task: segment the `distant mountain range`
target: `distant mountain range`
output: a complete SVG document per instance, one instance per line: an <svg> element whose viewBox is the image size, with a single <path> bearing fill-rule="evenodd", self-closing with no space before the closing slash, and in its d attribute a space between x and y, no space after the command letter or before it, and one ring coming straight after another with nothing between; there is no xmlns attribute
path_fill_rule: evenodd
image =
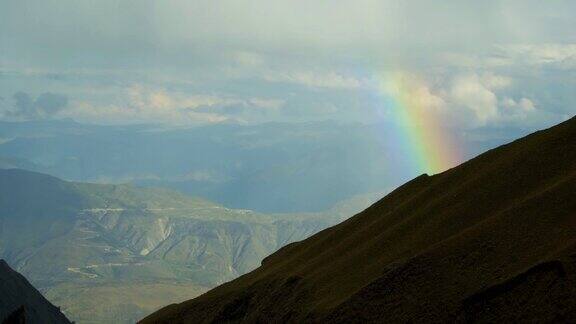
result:
<svg viewBox="0 0 576 324"><path fill-rule="evenodd" d="M68 182L48 175L16 169L0 170L0 257L5 259L44 293L51 302L60 306L72 320L84 323L93 322L133 322L168 302L180 301L203 292L216 285L232 279L257 267L265 256L288 243L302 239L340 221L361 206L367 205L370 198L360 197L348 203L343 203L326 213L290 214L263 214L245 210L228 209L205 200L188 196L168 189L140 188L129 185L108 185Z"/></svg>
<svg viewBox="0 0 576 324"><path fill-rule="evenodd" d="M59 309L46 300L22 275L11 269L5 261L0 259L0 323L10 324L15 323L40 324L66 324L71 322L61 313Z"/></svg>
<svg viewBox="0 0 576 324"><path fill-rule="evenodd" d="M563 123L487 152L455 168L434 176L422 175L400 187L366 210L338 225L325 230L303 241L290 244L265 259L259 268L235 280L220 286L199 297L183 303L170 305L146 318L142 323L211 323L232 322L261 323L370 323L377 322L406 323L455 322L459 323L576 322L576 117Z"/></svg>
<svg viewBox="0 0 576 324"><path fill-rule="evenodd" d="M67 180L106 183L131 183L147 186L172 188L211 200L230 208L248 209L263 212L313 212L324 211L339 202L359 194L384 191L397 186L414 176L411 159L402 143L392 140L396 136L389 125L342 124L331 122L323 122L299 124L220 125L192 128L168 128L151 125L117 126L99 126L79 124L71 121L37 121L16 123L0 122L0 167L15 167L50 174ZM471 132L465 137L466 156L502 143L522 131L494 129L490 138Z"/></svg>

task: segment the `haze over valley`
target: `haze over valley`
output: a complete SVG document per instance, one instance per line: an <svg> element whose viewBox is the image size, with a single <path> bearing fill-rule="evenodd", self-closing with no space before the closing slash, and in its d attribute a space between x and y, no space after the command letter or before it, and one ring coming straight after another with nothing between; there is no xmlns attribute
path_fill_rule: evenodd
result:
<svg viewBox="0 0 576 324"><path fill-rule="evenodd" d="M264 257L286 244L302 239L347 217L373 198L365 197L344 203L324 213L292 214L263 214L250 211L229 209L199 198L194 198L171 190L138 188L128 185L105 185L66 182L47 175L15 169L0 171L0 254L12 267L25 276L72 320L80 322L134 322L168 302L181 301L254 269Z"/></svg>

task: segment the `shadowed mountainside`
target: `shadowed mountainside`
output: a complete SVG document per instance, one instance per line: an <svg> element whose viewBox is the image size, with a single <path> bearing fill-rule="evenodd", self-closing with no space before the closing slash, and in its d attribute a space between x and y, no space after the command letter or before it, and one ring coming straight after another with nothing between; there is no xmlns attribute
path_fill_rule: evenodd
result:
<svg viewBox="0 0 576 324"><path fill-rule="evenodd" d="M572 321L576 320L576 117L550 129L538 132L483 154L455 168L434 176L423 175L407 183L364 211L338 225L325 230L303 241L288 245L264 260L261 267L231 282L220 286L193 300L168 306L144 319L142 323L221 322L439 322Z"/></svg>
<svg viewBox="0 0 576 324"><path fill-rule="evenodd" d="M53 324L62 323L70 323L60 310L45 299L22 275L11 269L4 260L0 260L0 322L5 323L49 323Z"/></svg>

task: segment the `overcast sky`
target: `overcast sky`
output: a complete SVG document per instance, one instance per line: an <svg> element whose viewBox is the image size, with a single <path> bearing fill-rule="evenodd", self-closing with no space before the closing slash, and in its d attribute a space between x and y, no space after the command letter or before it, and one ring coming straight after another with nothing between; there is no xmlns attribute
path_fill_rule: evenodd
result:
<svg viewBox="0 0 576 324"><path fill-rule="evenodd" d="M431 110L448 127L471 129L482 127L512 127L537 128L566 119L576 113L576 1L411 0L272 0L221 1L147 0L0 0L0 118L4 120L26 120L72 118L80 122L101 124L158 123L169 125L192 125L221 123L304 122L322 120L372 122L379 118L391 118L383 97L392 96L382 85L401 76L404 89L418 99L419 109Z"/></svg>

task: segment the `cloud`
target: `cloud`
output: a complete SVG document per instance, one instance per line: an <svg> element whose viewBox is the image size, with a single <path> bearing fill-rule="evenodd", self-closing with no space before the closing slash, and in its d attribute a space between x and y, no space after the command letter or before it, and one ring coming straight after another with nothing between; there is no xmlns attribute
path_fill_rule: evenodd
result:
<svg viewBox="0 0 576 324"><path fill-rule="evenodd" d="M511 98L506 98L502 100L502 105L505 109L509 109L521 111L526 112L534 111L536 109L534 104L531 100L526 98L522 98L519 100L515 100Z"/></svg>
<svg viewBox="0 0 576 324"><path fill-rule="evenodd" d="M268 98L250 98L246 101L246 105L252 107L260 108L262 109L277 110L281 108L285 105L285 100L280 99Z"/></svg>
<svg viewBox="0 0 576 324"><path fill-rule="evenodd" d="M449 101L458 109L466 110L472 113L479 124L483 125L497 118L498 114L498 99L491 89L484 84L477 75L470 75L466 76L460 76L455 79L449 93Z"/></svg>
<svg viewBox="0 0 576 324"><path fill-rule="evenodd" d="M411 109L418 109L425 110L427 115L433 115L446 126L464 128L473 128L492 125L504 125L523 120L539 112L533 100L525 97L511 97L506 90L513 85L514 81L509 77L492 73L468 73L442 79L436 79L432 82L410 74L403 74L400 82L396 81L386 88L388 95L396 96L402 92L405 101L410 105ZM395 88L400 84L402 88Z"/></svg>
<svg viewBox="0 0 576 324"><path fill-rule="evenodd" d="M153 123L186 124L219 123L227 120L227 117L214 112L201 111L200 108L220 107L232 105L236 103L235 99L213 95L197 94L189 95L177 92L169 92L164 89L153 88L137 84L124 89L123 97L113 103L96 105L89 102L77 102L72 110L66 111L66 116L79 120L96 120L102 123Z"/></svg>
<svg viewBox="0 0 576 324"><path fill-rule="evenodd" d="M5 115L10 118L29 120L42 119L50 118L52 116L67 108L68 104L68 97L64 95L51 93L44 93L40 95L35 99L27 93L23 92L18 92L13 95L14 105L11 109L5 112Z"/></svg>
<svg viewBox="0 0 576 324"><path fill-rule="evenodd" d="M67 109L56 112L53 116L61 118L72 118L79 121L110 124L147 123L156 123L177 125L206 124L218 123L246 118L256 118L279 110L285 105L282 99L259 97L244 97L228 95L206 94L190 94L183 92L173 91L136 84L124 89L123 95L112 102L106 103L96 103L84 100L72 102Z"/></svg>
<svg viewBox="0 0 576 324"><path fill-rule="evenodd" d="M474 118L465 118L475 126L498 125L504 125L526 119L537 112L536 104L531 99L524 97L513 98L507 95L499 93L506 93L502 91L514 83L511 78L493 74L486 74L482 75L474 74L459 76L452 81L452 85L450 89L447 93L446 101L452 106L454 110L460 110L465 113L472 113Z"/></svg>
<svg viewBox="0 0 576 324"><path fill-rule="evenodd" d="M262 66L265 62L263 55L254 52L244 51L239 51L232 53L232 58L234 62L241 66L248 67L255 67Z"/></svg>
<svg viewBox="0 0 576 324"><path fill-rule="evenodd" d="M183 0L163 1L100 0L96 6L90 0L19 0L5 3L0 13L0 65L4 72L0 80L0 96L5 96L4 111L18 111L21 119L71 116L85 122L115 122L210 123L235 120L254 122L277 121L305 121L329 119L370 121L374 97L371 81L395 70L412 71L425 81L412 85L415 104L437 112L446 121L474 127L521 120L539 120L542 110L557 115L572 114L576 105L573 94L576 45L573 31L576 2L567 0L548 2L533 0L484 1L358 0L327 1L319 0L235 1ZM18 109L12 107L10 96L22 89L29 93L58 92L75 99L64 108L54 108L45 102L37 107L35 98L21 97Z"/></svg>
<svg viewBox="0 0 576 324"><path fill-rule="evenodd" d="M183 125L206 124L218 123L226 121L228 117L214 113L198 112L188 109L155 109L148 107L144 108L140 107L132 107L114 104L104 105L98 105L88 102L79 101L72 104L74 108L61 112L59 116L65 118L71 118L78 121L83 122L102 124L122 124L145 123L162 124Z"/></svg>
<svg viewBox="0 0 576 324"><path fill-rule="evenodd" d="M485 50L480 50L473 53L464 51L458 52L451 51L438 54L438 61L448 66L457 67L462 67L474 69L532 69L536 67L550 67L562 70L571 70L576 69L576 43L572 40L568 42L558 43L518 43L512 42L508 44L492 44Z"/></svg>
<svg viewBox="0 0 576 324"><path fill-rule="evenodd" d="M297 84L303 86L313 88L349 89L357 89L362 86L362 82L354 77L344 75L334 72L327 72L323 73L319 72L301 71L297 71L293 72L269 72L263 75L264 80L271 82L280 82Z"/></svg>
<svg viewBox="0 0 576 324"><path fill-rule="evenodd" d="M553 64L565 68L576 68L576 43L562 44L557 43L553 44L548 43L546 44L519 44L503 46L500 47L501 55L507 57L512 65L521 63L529 65L548 65Z"/></svg>
<svg viewBox="0 0 576 324"><path fill-rule="evenodd" d="M238 103L238 99L215 95L195 94L193 95L173 92L169 93L163 89L154 89L137 84L132 86L127 89L128 106L136 110L143 110L170 111L182 109L195 109L200 107L223 106L233 105Z"/></svg>
<svg viewBox="0 0 576 324"><path fill-rule="evenodd" d="M273 2L262 0L234 1L184 0L162 1L99 0L97 7L89 0L21 0L4 3L0 16L0 52L7 60L48 66L123 67L174 66L185 68L198 64L218 66L230 59L230 53L270 53L278 56L287 53L296 56L299 64L314 58L324 61L351 58L384 60L395 59L402 61L415 57L421 60L438 51L461 48L483 49L495 43L504 44L521 41L539 43L543 41L565 42L572 38L573 16L567 14L576 10L576 5L569 1L540 2L533 0L488 1L346 0L335 2L316 0L278 0ZM241 55L238 59L247 64L259 64L258 55Z"/></svg>

